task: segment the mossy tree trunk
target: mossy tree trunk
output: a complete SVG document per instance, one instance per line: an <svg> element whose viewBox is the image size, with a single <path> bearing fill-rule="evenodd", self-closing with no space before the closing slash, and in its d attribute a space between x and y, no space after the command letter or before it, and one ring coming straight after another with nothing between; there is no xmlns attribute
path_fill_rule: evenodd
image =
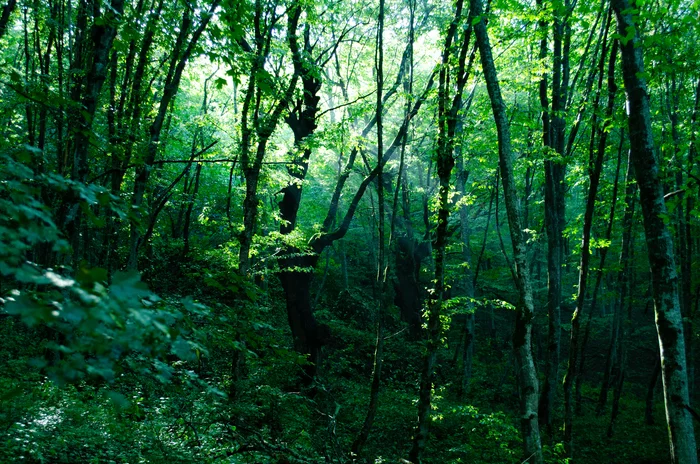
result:
<svg viewBox="0 0 700 464"><path fill-rule="evenodd" d="M640 194L647 249L651 271L656 323L662 362L662 376L672 462L679 464L694 464L698 463L692 417L689 411L689 400L685 345L679 297L679 284L671 235L665 222L669 217L664 200L664 194L660 177L660 167L655 155L652 134L649 98L644 72L643 51L639 30L635 29L635 19L632 14L637 5L626 0L613 0L612 5L616 15L619 33L625 38L633 30L633 37L621 46L623 69L623 78L627 96L628 122L631 145L631 155Z"/></svg>
<svg viewBox="0 0 700 464"><path fill-rule="evenodd" d="M516 372L520 393L520 417L525 459L534 464L543 464L538 415L538 381L532 351L532 320L534 316L533 298L526 252L526 246L521 225L521 217L520 207L513 170L513 158L509 123L504 102L502 98L493 57L484 19L481 0L471 0L470 22L474 24L484 77L486 82L498 134L499 162L505 201L513 249L519 297L516 307L516 318L513 342L516 365Z"/></svg>

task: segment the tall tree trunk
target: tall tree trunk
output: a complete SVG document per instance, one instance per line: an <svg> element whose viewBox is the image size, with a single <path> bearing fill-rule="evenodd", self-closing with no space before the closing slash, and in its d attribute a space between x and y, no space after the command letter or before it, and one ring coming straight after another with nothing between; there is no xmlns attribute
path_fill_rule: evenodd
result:
<svg viewBox="0 0 700 464"><path fill-rule="evenodd" d="M580 266L575 310L571 322L571 332L568 367L564 382L565 410L564 433L564 442L570 456L573 456L573 420L574 406L573 387L577 383L580 349L580 322L584 308L590 262L590 254L591 234L595 209L595 205L605 152L607 139L605 130L599 130L596 135L597 119L597 114L604 73L607 51L607 28L599 64L598 92L593 107L593 118L590 143L588 168L589 172L589 182L582 236ZM616 88L614 77L614 68L616 48L614 44L608 69L608 101L606 117L611 117L614 106L614 99ZM596 151L595 136L598 135L598 145Z"/></svg>
<svg viewBox="0 0 700 464"><path fill-rule="evenodd" d="M617 41L613 41L612 47L607 64L607 103L604 115L600 123L596 114L599 107L603 84L606 59L609 44L607 40L611 18L610 14L604 30L602 50L598 70L598 86L592 110L594 114L591 132L590 147L593 151L596 135L598 139L597 150L599 159L604 159L608 134L612 128L610 122L613 118L615 99L617 88L615 81L615 66L617 55L618 45ZM579 365L575 367L574 374L575 400L575 411L577 415L581 414L582 392L582 375L585 364L586 349L590 335L591 322L595 307L602 271L602 267L597 271L593 299L589 312L588 320L584 332L583 338L580 343L580 360ZM607 233L608 239L611 235L617 189L617 179L621 157L621 151L622 145L620 144L618 149L616 178L614 187L611 214ZM601 264L604 264L607 248L603 248L601 252ZM585 308L582 303L581 309Z"/></svg>
<svg viewBox="0 0 700 464"><path fill-rule="evenodd" d="M463 398L468 392L471 379L475 337L474 329L475 323L475 308L472 301L475 295L470 242L470 226L466 203L462 202L459 209L459 216L461 228L460 234L462 250L462 259L466 267L463 272L463 291L467 301L465 306L464 341L462 352L462 377L459 392ZM458 169L458 189L462 199L466 198L466 184L469 173L464 168L464 156L460 146L456 150Z"/></svg>
<svg viewBox="0 0 700 464"><path fill-rule="evenodd" d="M581 413L582 394L581 383L586 366L587 348L591 333L593 315L598 307L598 295L599 295L609 247L599 249L600 259L596 274L596 279L594 287L588 316L581 345L581 358L578 371L576 390L576 415ZM613 188L611 195L611 205L610 212L607 222L608 226L605 235L605 240L611 241L613 227L615 218L619 184L620 170L622 158L623 145L625 140L624 133L621 130L619 143ZM596 410L599 416L600 411ZM605 362L610 362L608 358Z"/></svg>
<svg viewBox="0 0 700 464"><path fill-rule="evenodd" d="M635 175L639 186L647 247L651 271L657 330L662 359L662 375L672 461L678 464L694 464L698 463L692 417L688 410L689 401L685 346L678 285L672 239L663 219L668 215L664 201L658 162L654 153L648 92L644 75L643 51L639 31L635 26L631 13L633 4L626 0L611 0L618 24L618 30L623 37L627 37L629 31L634 31L633 37L621 46L623 77L627 95L628 122Z"/></svg>
<svg viewBox="0 0 700 464"><path fill-rule="evenodd" d="M384 81L384 28L385 0L379 0L379 7L375 59L376 87L377 88L375 113L377 134L377 165L379 169L377 175L378 212L378 250L377 271L375 285L376 299L378 307L377 316L377 334L369 402L366 416L357 439L353 442L352 451L355 455L359 455L368 437L374 422L379 402L379 393L382 371L384 339L384 314L386 277L387 267L385 261L385 200L383 180L384 176L382 158L384 150L383 143L383 114L384 108L382 104Z"/></svg>
<svg viewBox="0 0 700 464"><path fill-rule="evenodd" d="M149 137L143 166L138 169L134 183L132 202L132 207L137 209L142 207L147 185L159 150L162 149L161 136L165 123L167 114L178 91L182 75L186 65L193 53L205 29L209 23L221 0L213 0L208 10L202 13L202 19L192 34L188 41L186 41L191 25L190 9L187 9L182 22L175 47L172 53L163 92L156 115L149 129ZM137 269L138 263L138 250L142 241L141 226L136 220L132 220L129 253L127 268L132 269Z"/></svg>
<svg viewBox="0 0 700 464"><path fill-rule="evenodd" d="M630 263L634 262L634 235L631 236L629 247L629 255L621 273L619 281L620 292L617 315L618 321L618 338L617 342L618 346L617 366L615 368L613 402L609 426L607 432L608 438L613 436L615 424L619 414L619 404L624 383L627 367L627 338L631 331L632 321L632 301L631 294L633 286L633 281L630 275L633 275L633 269Z"/></svg>
<svg viewBox="0 0 700 464"><path fill-rule="evenodd" d="M560 176L563 160L546 159L544 163L545 167L545 219L547 239L548 300L548 333L546 370L539 408L540 418L551 434L552 412L554 408L559 375L561 300L561 286L563 250L562 235L564 218L559 215ZM542 134L544 148L555 149L555 140L559 134L560 125L563 132L562 121L553 113L560 110L561 99L559 93L561 78L561 40L562 24L557 19L555 26L555 44L553 98L557 103L557 108L551 107L552 115L550 115L547 72L543 73L539 83L539 96L541 108ZM547 22L541 18L538 23L538 31L541 36L539 59L545 60L547 52ZM543 0L537 0L538 9L543 8Z"/></svg>
<svg viewBox="0 0 700 464"><path fill-rule="evenodd" d="M436 166L438 175L438 214L434 245L435 274L434 287L429 293L427 325L428 330L425 356L423 362L419 391L418 410L418 423L409 455L409 459L416 464L421 462L421 456L427 440L431 407L435 363L438 349L440 345L442 305L445 291L445 262L448 231L450 178L455 164L454 153L458 114L462 106L463 91L470 74L467 57L470 46L472 29L468 25L460 37L457 30L464 17L463 12L464 0L456 0L455 5L455 12L446 35L441 57L442 61L439 70L437 152ZM456 67L452 62L451 53L457 54Z"/></svg>
<svg viewBox="0 0 700 464"><path fill-rule="evenodd" d="M520 393L520 415L525 459L535 464L540 464L544 462L542 453L538 419L538 383L532 351L531 335L534 312L533 298L526 253L526 246L521 226L520 209L513 171L513 157L511 144L509 123L501 93L483 14L482 4L481 0L471 0L470 23L475 22L474 27L480 52L483 71L498 132L499 161L516 269L519 298L516 307L516 324L513 336L513 345L516 363L516 372Z"/></svg>
<svg viewBox="0 0 700 464"><path fill-rule="evenodd" d="M102 16L97 5L93 11L94 19L90 34L92 40L89 46L89 57L85 65L86 76L80 91L80 104L82 109L77 119L73 141L73 153L72 180L79 182L86 182L89 170L88 156L90 135L100 93L107 76L108 65L112 46L123 11L124 0L115 0L107 8ZM68 234L73 250L73 265L76 270L79 263L83 256L81 237L82 219L82 211L78 208L68 226Z"/></svg>
<svg viewBox="0 0 700 464"><path fill-rule="evenodd" d="M614 379L613 370L619 364L618 358L621 354L619 350L620 344L620 332L622 323L623 305L628 289L629 274L631 266L630 258L632 249L632 235L634 223L633 221L637 188L636 184L633 179L633 167L630 153L626 177L625 206L622 222L623 231L620 258L619 262L621 269L617 276L616 288L621 292L619 298L615 303L615 309L613 325L609 349L597 408L597 414L600 415L605 407L608 393Z"/></svg>

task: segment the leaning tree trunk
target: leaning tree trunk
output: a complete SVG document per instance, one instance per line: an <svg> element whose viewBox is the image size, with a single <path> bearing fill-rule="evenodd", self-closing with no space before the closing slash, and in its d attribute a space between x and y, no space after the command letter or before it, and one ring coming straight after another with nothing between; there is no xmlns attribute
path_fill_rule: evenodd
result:
<svg viewBox="0 0 700 464"><path fill-rule="evenodd" d="M543 464L538 418L538 381L531 347L532 321L534 314L533 298L526 253L526 247L521 225L520 208L513 171L513 161L509 123L501 93L485 23L482 19L483 10L481 0L471 0L470 22L478 18L474 27L480 52L483 71L491 103L498 134L499 160L505 200L512 242L519 294L519 298L516 308L516 323L513 340L516 364L516 374L520 391L520 413L525 459L535 464Z"/></svg>
<svg viewBox="0 0 700 464"><path fill-rule="evenodd" d="M625 0L613 0L612 5L615 11L620 34L625 38L629 31L634 31L634 36L621 47L624 83L627 95L628 119L633 164L640 194L648 255L651 269L656 324L662 360L662 376L672 462L680 464L694 464L698 463L692 417L689 411L689 401L685 346L679 298L679 285L672 240L664 219L668 217L660 175L660 167L654 153L649 100L645 78L641 38L632 18L631 9L635 4Z"/></svg>

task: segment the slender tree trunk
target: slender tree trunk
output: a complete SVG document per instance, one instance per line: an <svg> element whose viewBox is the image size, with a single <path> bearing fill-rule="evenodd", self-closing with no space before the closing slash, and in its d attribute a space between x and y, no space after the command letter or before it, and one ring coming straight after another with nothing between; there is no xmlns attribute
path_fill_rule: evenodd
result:
<svg viewBox="0 0 700 464"><path fill-rule="evenodd" d="M144 164L137 172L134 184L132 203L132 208L141 208L150 176L158 152L162 147L161 135L166 121L166 117L179 88L182 74L188 61L192 55L204 31L215 12L221 0L213 0L208 10L202 14L202 19L187 42L185 42L191 26L191 19L187 10L182 22L175 47L171 57L163 92L156 115L149 129L149 138L146 150ZM142 239L139 221L132 221L129 254L127 265L129 269L137 269L138 263L138 252Z"/></svg>
<svg viewBox="0 0 700 464"><path fill-rule="evenodd" d="M377 175L378 212L378 256L375 289L377 293L376 301L378 305L377 318L377 335L369 402L366 416L359 434L352 446L352 454L359 455L368 437L374 422L379 402L379 392L382 372L384 339L384 315L386 276L387 269L385 255L385 207L382 157L384 152L383 141L383 107L382 103L384 82L383 66L384 62L384 17L385 0L379 0L379 5L375 60L376 85L377 89L375 114L377 134L377 164L379 168Z"/></svg>
<svg viewBox="0 0 700 464"><path fill-rule="evenodd" d="M626 366L625 368L626 361L623 359L622 362L623 367L617 378L614 390L613 401L611 416L610 422L607 430L606 435L609 439L613 436L614 432L614 427L619 414L619 406L622 390L624 384L625 374ZM625 355L623 353L623 358Z"/></svg>
<svg viewBox="0 0 700 464"><path fill-rule="evenodd" d="M598 148L596 152L595 136L596 132L592 129L589 150L589 182L582 236L580 266L575 310L571 322L571 332L568 367L564 382L565 411L564 432L564 441L569 455L573 457L573 419L574 407L573 388L576 383L579 359L580 342L580 321L584 308L590 262L590 254L591 234L596 200L606 146L606 131L599 131ZM612 114L616 87L614 79L614 67L615 45L613 51L608 70L608 112ZM605 59L607 54L607 29L599 65L599 79L598 92L601 91L604 72ZM596 128L597 120L597 110L599 99L599 94L596 98L593 110L593 120L592 127Z"/></svg>
<svg viewBox="0 0 700 464"><path fill-rule="evenodd" d="M470 234L469 219L466 204L463 203L459 209L459 215L461 227L461 231L462 259L466 266L466 268L463 272L464 295L467 299L464 329L464 341L462 353L462 376L461 385L459 391L461 397L465 397L469 390L469 386L471 379L473 358L475 339L474 327L475 315L475 308L472 300L475 294L470 245ZM457 157L459 165L459 189L463 199L466 194L466 181L469 173L464 170L463 161L463 155L460 148Z"/></svg>
<svg viewBox="0 0 700 464"><path fill-rule="evenodd" d="M184 219L183 232L184 247L183 248L183 257L188 255L190 248L190 237L191 221L195 200L199 190L200 182L200 178L202 167L202 163L197 163L195 170L195 177L194 184L191 190L188 194L187 207Z"/></svg>
<svg viewBox="0 0 700 464"><path fill-rule="evenodd" d="M633 281L631 277L633 270L631 263L634 262L634 236L631 237L629 249L628 263L621 273L620 283L619 287L621 291L619 299L618 334L618 354L613 397L613 402L610 421L607 433L607 437L612 437L614 431L614 427L619 414L619 404L627 368L627 361L628 357L627 352L627 337L631 333L632 321L632 295Z"/></svg>
<svg viewBox="0 0 700 464"><path fill-rule="evenodd" d="M603 85L606 57L609 45L607 39L610 21L609 17L603 38L603 45L598 70L598 86L592 110L593 118L590 142L590 156L589 165L595 164L594 171L597 169L601 171L606 149L608 132L611 128L608 121L612 121L617 87L614 74L617 55L617 41L613 41L612 47L607 65L607 103L604 115L600 123L597 116ZM575 414L581 414L581 396L582 376L585 360L585 352L590 334L590 323L595 308L592 304L589 310L588 322L585 328L583 338L580 343L580 362L578 366L574 366L573 372L575 392ZM591 176L591 187L593 187L593 176L597 177L596 183L599 182L601 172L593 172ZM593 163L593 152L597 135L597 161ZM595 198L588 200L593 202L587 206L595 210ZM602 251L603 256L600 261L604 261L607 248ZM575 327L578 332L580 323L577 319ZM611 214L611 221L614 214L614 199ZM618 149L618 170L621 156ZM583 312L585 301L582 301L580 308ZM607 231L611 234L612 221ZM597 294L592 298L597 301ZM598 276L602 272L602 268L598 272ZM593 291L598 292L598 286ZM584 223L584 229L588 226ZM597 279L596 285L600 285ZM584 299L586 290L584 287ZM576 341L576 346L580 342ZM589 223L588 227L593 226Z"/></svg>
<svg viewBox="0 0 700 464"><path fill-rule="evenodd" d="M491 219L494 200L497 192L495 188L492 188L490 198L486 224L485 226L481 249L480 248L479 256L474 266L472 287L476 294L476 289L478 280L478 276L481 268L484 254L486 247L489 227ZM496 336L495 317L493 305L489 305L489 336L492 342L495 340Z"/></svg>
<svg viewBox="0 0 700 464"><path fill-rule="evenodd" d="M609 247L605 247L599 250L600 256L593 293L583 338L581 345L581 359L578 372L576 391L576 413L581 414L581 380L585 371L586 364L587 348L590 337L592 324L592 319L598 306L598 295L599 295ZM619 187L620 168L621 166L623 146L625 139L624 134L621 130L620 136L615 173L615 177L611 197L611 207L609 216L607 221L608 225L605 236L606 241L611 240L616 211L616 207ZM609 356L606 362L610 361ZM599 410L596 415L600 415Z"/></svg>
<svg viewBox="0 0 700 464"><path fill-rule="evenodd" d="M475 306L473 302L475 295L475 284L476 280L471 251L470 237L471 231L468 210L466 201L467 197L467 183L469 176L469 172L465 167L465 156L462 144L456 143L454 150L458 170L457 179L457 187L462 201L459 208L460 230L463 263L465 267L462 278L464 296L468 299L465 306L464 341L462 352L462 366L461 385L459 391L460 397L465 397L469 391L472 374L473 355L475 350ZM455 135L459 140L463 135L463 118L458 118L456 122ZM476 56L476 45L474 45L466 68L470 73ZM474 86L472 93L466 101L464 110L468 111L471 104L476 86Z"/></svg>
<svg viewBox="0 0 700 464"><path fill-rule="evenodd" d="M630 259L632 248L632 236L634 221L633 221L637 188L636 184L633 179L633 167L630 153L626 177L625 206L622 222L623 231L620 258L619 262L621 269L617 277L616 287L620 292L619 298L615 303L614 318L610 344L597 409L597 414L600 415L604 409L607 401L607 396L613 380L613 369L619 365L618 359L620 355L619 346L619 338L622 322L623 306L628 289L628 276L631 266Z"/></svg>
<svg viewBox="0 0 700 464"><path fill-rule="evenodd" d="M545 163L545 219L547 239L548 300L548 337L545 376L539 408L540 420L545 424L551 436L552 412L554 408L559 375L561 302L562 252L562 236L563 218L559 218L558 197L560 188L557 184L562 161L546 159ZM542 109L541 117L542 123L542 136L544 148L554 148L556 126L550 114L548 94L548 79L546 71L539 80L539 96ZM561 78L561 24L558 20L555 25L554 90L554 99L560 103L559 89ZM547 52L547 23L543 18L538 23L538 31L541 36L539 59L545 60ZM537 0L538 8L542 10L543 4L542 0ZM552 107L552 113L561 109Z"/></svg>
<svg viewBox="0 0 700 464"><path fill-rule="evenodd" d="M439 70L437 152L436 165L439 183L438 188L439 205L434 247L435 273L434 287L429 294L427 324L428 334L419 390L418 411L418 422L409 456L410 461L417 464L421 462L421 456L427 440L431 407L435 363L440 341L442 328L440 319L445 290L445 263L448 232L450 177L455 164L454 150L458 116L462 103L463 90L469 77L470 70L467 64L467 54L470 47L472 28L469 26L458 36L458 28L464 17L463 12L464 0L456 0L455 5L455 13L447 32L442 53L442 62ZM457 62L456 66L450 62L452 53L457 54Z"/></svg>
<svg viewBox="0 0 700 464"><path fill-rule="evenodd" d="M516 372L520 393L520 417L525 459L534 464L543 464L538 418L538 383L532 351L531 335L534 310L532 291L526 254L526 247L521 226L520 209L513 171L513 159L509 124L501 94L485 22L482 17L483 13L481 0L471 0L470 22L474 22L471 18L477 18L474 26L481 57L481 61L498 133L499 161L513 249L517 278L517 287L520 295L516 308L516 325L513 337L513 345L516 363Z"/></svg>
<svg viewBox="0 0 700 464"><path fill-rule="evenodd" d="M618 24L618 30L623 37L633 30L635 35L621 47L624 83L627 95L628 119L633 164L639 187L648 253L651 270L656 323L662 359L662 374L672 462L679 464L694 464L698 463L692 417L688 410L689 401L685 346L679 297L678 278L676 270L672 239L663 219L667 214L659 170L659 164L654 153L648 92L644 75L643 51L639 31L635 28L631 12L631 3L627 0L611 0Z"/></svg>

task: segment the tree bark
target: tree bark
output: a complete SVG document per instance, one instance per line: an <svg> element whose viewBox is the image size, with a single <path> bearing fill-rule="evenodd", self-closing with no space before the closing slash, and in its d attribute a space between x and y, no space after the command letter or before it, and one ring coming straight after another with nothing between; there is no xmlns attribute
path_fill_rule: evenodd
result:
<svg viewBox="0 0 700 464"><path fill-rule="evenodd" d="M623 307L628 291L629 274L631 266L630 258L632 249L632 241L633 223L637 187L633 179L633 167L630 153L626 177L625 206L622 222L623 232L619 264L621 269L617 276L616 286L620 292L619 299L615 302L614 317L610 343L597 409L597 414L600 415L605 407L608 393L614 379L613 370L617 365L619 374L620 338L622 322Z"/></svg>
<svg viewBox="0 0 700 464"><path fill-rule="evenodd" d="M385 261L385 197L384 193L382 156L384 151L383 144L383 114L384 108L382 104L384 81L384 30L385 0L379 0L379 4L375 61L376 85L376 103L375 112L377 136L377 164L379 168L377 175L378 217L378 256L375 289L378 308L377 315L377 334L369 402L366 416L357 439L353 442L352 451L355 455L359 455L368 437L373 425L379 402L379 392L382 375L384 340L384 314L387 267Z"/></svg>
<svg viewBox="0 0 700 464"><path fill-rule="evenodd" d="M183 19L175 48L171 56L168 74L165 81L163 94L160 101L157 113L149 129L149 137L143 166L137 172L133 190L132 203L133 209L142 207L147 185L154 165L157 154L161 146L161 135L170 106L178 91L183 71L188 61L194 52L196 46L219 4L222 0L213 0L208 10L202 13L202 19L187 43L185 41L191 25L191 18L189 18L189 8ZM137 221L132 221L129 254L127 266L130 269L138 269L138 250L143 238Z"/></svg>
<svg viewBox="0 0 700 464"><path fill-rule="evenodd" d="M16 0L9 0L2 8L2 13L0 16L0 38L2 38L6 32L10 19L10 17L14 10L16 6Z"/></svg>
<svg viewBox="0 0 700 464"><path fill-rule="evenodd" d="M513 171L513 157L511 144L509 123L501 94L483 13L481 0L471 0L470 23L473 23L480 52L482 66L498 134L499 161L514 256L519 297L516 307L516 324L513 336L513 345L516 363L516 374L520 391L520 416L524 450L524 458L535 464L544 463L541 446L538 418L538 383L531 345L532 325L534 310L532 291L526 254L526 248L521 225L519 201Z"/></svg>
<svg viewBox="0 0 700 464"><path fill-rule="evenodd" d="M631 7L637 6L627 0L611 0L616 15L619 33L625 38L630 31L634 31L633 37L622 45L623 78L627 95L628 121L631 144L632 159L640 193L647 248L651 271L656 323L662 360L662 374L672 462L679 464L694 464L698 463L692 417L688 411L689 401L685 346L679 298L678 277L676 271L673 243L664 219L668 217L660 176L659 164L654 153L648 92L644 72L643 53L639 30L635 28L635 22L631 14Z"/></svg>
<svg viewBox="0 0 700 464"><path fill-rule="evenodd" d="M467 54L470 47L472 29L469 24L460 37L457 30L464 18L463 9L465 0L456 0L455 5L455 12L447 32L442 52L438 88L438 112L437 155L436 164L439 184L438 189L438 214L434 245L435 277L435 287L429 292L427 326L428 330L425 356L423 362L419 391L418 410L418 422L409 456L410 461L417 464L421 462L421 456L427 440L429 428L435 363L440 342L442 328L441 319L445 288L445 263L448 234L448 221L450 210L449 197L451 173L455 165L455 136L457 128L458 114L462 106L463 91L469 76L470 70L467 64ZM457 55L456 65L451 63L453 52Z"/></svg>

